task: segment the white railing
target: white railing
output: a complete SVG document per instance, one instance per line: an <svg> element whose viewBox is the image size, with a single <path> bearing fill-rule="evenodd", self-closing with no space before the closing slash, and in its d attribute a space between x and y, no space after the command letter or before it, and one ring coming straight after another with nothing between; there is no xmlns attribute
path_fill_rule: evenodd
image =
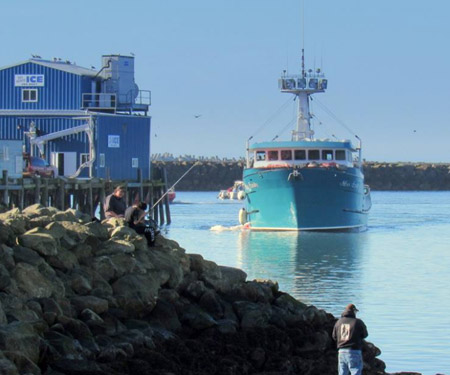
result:
<svg viewBox="0 0 450 375"><path fill-rule="evenodd" d="M115 111L117 110L117 99L116 94L112 93L82 93L82 109L93 109Z"/></svg>

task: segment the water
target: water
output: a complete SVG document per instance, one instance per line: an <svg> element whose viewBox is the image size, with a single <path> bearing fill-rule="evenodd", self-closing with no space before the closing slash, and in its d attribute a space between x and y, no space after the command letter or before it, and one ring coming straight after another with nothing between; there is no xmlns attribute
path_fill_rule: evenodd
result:
<svg viewBox="0 0 450 375"><path fill-rule="evenodd" d="M369 229L362 233L305 233L248 232L238 228L238 211L242 206L242 202L217 200L217 192L177 192L177 197L171 209L173 223L166 229L166 236L175 240L190 253L198 253L218 264L241 268L247 272L248 279L263 278L278 281L280 288L306 303L315 305L338 317L346 304L353 303L360 309L358 316L364 320L369 330L369 340L382 350L381 359L386 362L388 372L415 371L425 374L450 373L450 192L372 192L373 205L369 219Z"/></svg>

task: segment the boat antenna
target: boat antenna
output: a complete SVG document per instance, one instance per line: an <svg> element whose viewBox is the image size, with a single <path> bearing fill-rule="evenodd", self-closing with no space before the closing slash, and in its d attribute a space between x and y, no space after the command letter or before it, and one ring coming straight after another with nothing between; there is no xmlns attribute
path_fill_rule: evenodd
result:
<svg viewBox="0 0 450 375"><path fill-rule="evenodd" d="M302 78L305 78L305 60L304 56L305 38L305 4L304 0L302 0Z"/></svg>

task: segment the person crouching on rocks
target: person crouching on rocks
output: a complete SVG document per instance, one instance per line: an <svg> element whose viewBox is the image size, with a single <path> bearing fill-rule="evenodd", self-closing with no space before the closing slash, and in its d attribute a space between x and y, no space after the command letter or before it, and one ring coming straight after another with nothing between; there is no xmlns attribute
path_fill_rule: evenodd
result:
<svg viewBox="0 0 450 375"><path fill-rule="evenodd" d="M362 375L363 364L362 353L362 349L363 339L367 337L368 334L366 326L362 320L356 318L356 313L358 310L354 304L349 304L346 307L340 318L336 323L333 330L332 337L336 341L338 350L338 371L339 375Z"/></svg>
<svg viewBox="0 0 450 375"><path fill-rule="evenodd" d="M146 214L147 204L144 202L140 202L134 204L126 209L124 217L130 228L134 229L138 234L143 234L146 238L149 246L154 246L156 236L159 232L157 225L153 220L145 220Z"/></svg>

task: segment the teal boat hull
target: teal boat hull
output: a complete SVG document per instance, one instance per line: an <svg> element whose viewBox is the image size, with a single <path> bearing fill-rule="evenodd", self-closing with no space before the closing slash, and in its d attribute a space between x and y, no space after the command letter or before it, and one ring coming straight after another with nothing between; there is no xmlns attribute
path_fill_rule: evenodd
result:
<svg viewBox="0 0 450 375"><path fill-rule="evenodd" d="M296 169L290 168L249 168L244 170L243 178L246 194L247 226L251 229L260 230L363 230L367 227L368 212L364 210L364 176L359 168L344 168L346 169L316 167Z"/></svg>

